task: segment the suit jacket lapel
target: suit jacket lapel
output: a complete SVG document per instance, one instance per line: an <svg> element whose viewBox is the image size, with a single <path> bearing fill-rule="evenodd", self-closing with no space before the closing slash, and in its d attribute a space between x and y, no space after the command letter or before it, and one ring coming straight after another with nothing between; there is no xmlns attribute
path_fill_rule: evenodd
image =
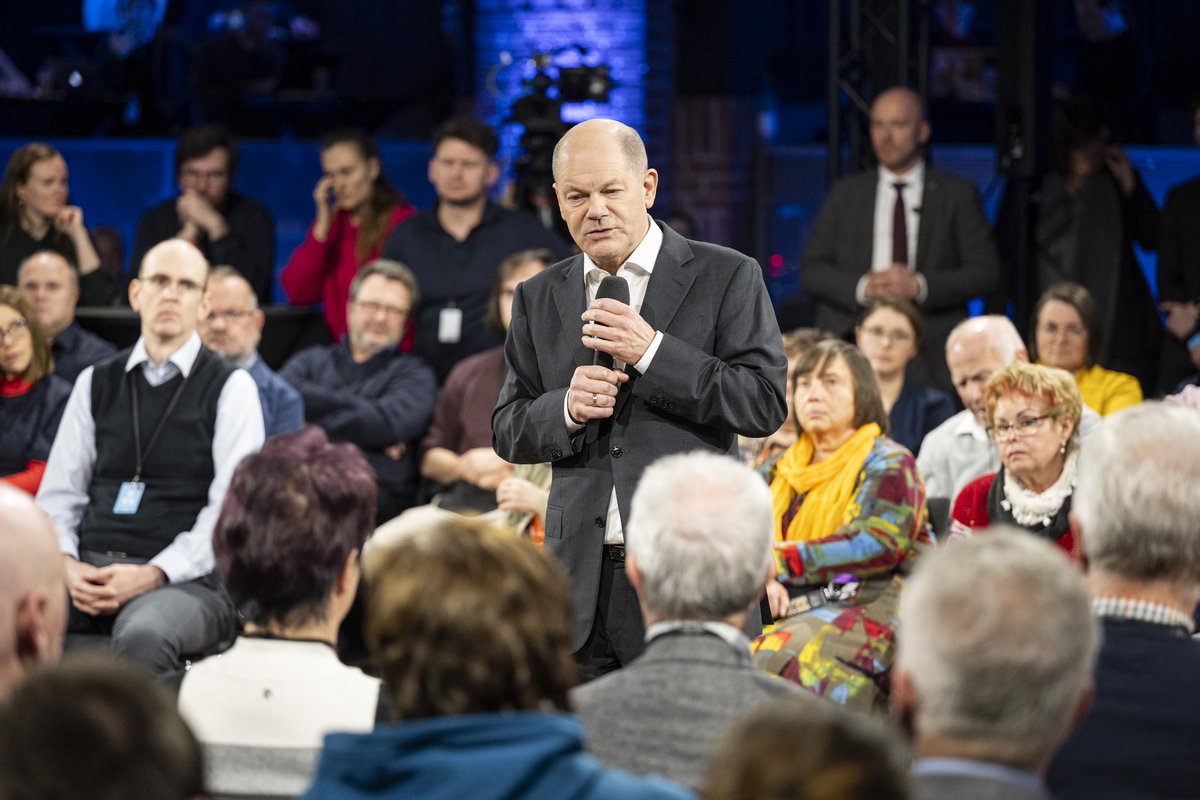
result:
<svg viewBox="0 0 1200 800"><path fill-rule="evenodd" d="M685 239L666 226L660 226L663 230L663 243L649 281L640 314L655 330L665 330L673 320L695 279L692 262L693 254Z"/></svg>
<svg viewBox="0 0 1200 800"><path fill-rule="evenodd" d="M929 257L929 252L933 241L935 222L939 217L942 195L939 190L937 178L927 166L924 181L923 195L920 201L920 206L916 263L913 267L918 271L924 271L924 265Z"/></svg>
<svg viewBox="0 0 1200 800"><path fill-rule="evenodd" d="M560 326L557 330L571 338L574 331L571 364L579 365L592 363L594 351L587 349L582 342L582 321L580 317L586 308L586 297L583 280L583 255L576 255L562 272L552 288L552 295L560 317ZM550 331L536 331L534 335L559 335Z"/></svg>

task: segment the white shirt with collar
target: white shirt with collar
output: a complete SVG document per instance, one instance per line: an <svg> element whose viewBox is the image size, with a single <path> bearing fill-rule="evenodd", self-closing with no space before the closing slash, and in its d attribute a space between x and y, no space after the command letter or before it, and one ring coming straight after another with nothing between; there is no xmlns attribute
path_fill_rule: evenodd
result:
<svg viewBox="0 0 1200 800"><path fill-rule="evenodd" d="M629 285L630 295L629 306L639 314L645 298L648 285L663 242L663 233L654 220L647 215L649 226L646 234L625 263L620 266L616 274L626 280ZM605 544L620 544L624 542L622 524L614 485L610 498L605 529ZM583 253L583 278L588 306L595 300L600 283L609 273L595 265L588 255ZM644 374L650 366L663 338L662 331L656 331L653 340L642 357L633 367L640 374ZM564 419L569 432L581 431L584 426L573 421L568 413L569 391L564 403ZM614 358L614 370L624 370L625 362Z"/></svg>
<svg viewBox="0 0 1200 800"><path fill-rule="evenodd" d="M874 210L871 272L885 271L891 267L892 259L894 206L896 195L895 183L904 182L903 198L904 202L909 267L916 272L921 288L916 302L922 302L928 295L928 287L916 261L920 221L920 210L923 200L925 163L922 159L904 175L900 176L882 166L877 169L878 174ZM859 279L856 289L856 300L861 305L866 305L865 288L869 273Z"/></svg>
<svg viewBox="0 0 1200 800"><path fill-rule="evenodd" d="M171 584L195 579L213 570L212 533L233 470L243 457L259 450L264 440L264 428L256 384L248 373L238 368L226 381L219 396L212 449L214 479L210 485L207 505L200 511L191 530L179 532L174 541L148 562L162 570ZM68 401L35 502L52 520L62 552L78 558L78 527L89 498L88 492L96 459L95 424L91 406L91 391L94 368L89 366L79 376ZM153 363L140 336L125 364L125 373L140 367L147 382L156 387L181 374L187 377L194 365L202 345L196 332L161 364Z"/></svg>

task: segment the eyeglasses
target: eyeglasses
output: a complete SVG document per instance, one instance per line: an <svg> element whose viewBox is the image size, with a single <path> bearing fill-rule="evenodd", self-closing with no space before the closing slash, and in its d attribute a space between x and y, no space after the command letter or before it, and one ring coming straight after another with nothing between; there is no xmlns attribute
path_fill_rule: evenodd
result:
<svg viewBox="0 0 1200 800"><path fill-rule="evenodd" d="M1036 427L1045 420L1053 418L1058 414L1046 414L1037 416L1020 418L1011 424L997 424L988 429L994 440L1001 441L1013 438L1024 438L1033 434Z"/></svg>
<svg viewBox="0 0 1200 800"><path fill-rule="evenodd" d="M256 313L252 310L228 310L226 311L209 311L206 318L210 322L222 321L228 324L251 317Z"/></svg>
<svg viewBox="0 0 1200 800"><path fill-rule="evenodd" d="M182 170L181 176L184 180L196 182L214 180L224 180L228 175L228 170L217 170L203 171L187 168Z"/></svg>
<svg viewBox="0 0 1200 800"><path fill-rule="evenodd" d="M26 318L21 317L11 323L7 326L0 329L0 342L4 341L9 337L17 339L29 332L29 323Z"/></svg>
<svg viewBox="0 0 1200 800"><path fill-rule="evenodd" d="M352 302L364 312L370 315L381 313L385 314L389 317L398 319L406 317L409 313L409 309L368 301L358 301L356 300Z"/></svg>
<svg viewBox="0 0 1200 800"><path fill-rule="evenodd" d="M900 330L887 330L883 328L875 326L860 328L864 335L877 341L898 344L907 344L913 340L913 335L906 331Z"/></svg>
<svg viewBox="0 0 1200 800"><path fill-rule="evenodd" d="M1073 323L1060 327L1057 323L1049 322L1039 324L1038 331L1049 337L1053 337L1061 333L1067 337L1076 339L1085 337L1087 334L1086 328L1081 325Z"/></svg>
<svg viewBox="0 0 1200 800"><path fill-rule="evenodd" d="M155 274L141 278L141 282L159 292L164 292L168 289L173 289L178 295L186 295L201 291L203 287L198 283L185 279L174 281L165 275Z"/></svg>

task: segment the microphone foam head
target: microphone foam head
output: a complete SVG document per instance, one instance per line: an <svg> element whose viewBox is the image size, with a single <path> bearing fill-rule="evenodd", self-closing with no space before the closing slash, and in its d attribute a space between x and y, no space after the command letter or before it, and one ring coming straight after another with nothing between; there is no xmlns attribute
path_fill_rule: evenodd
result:
<svg viewBox="0 0 1200 800"><path fill-rule="evenodd" d="M610 275L603 278L598 289L596 297L597 300L606 298L616 300L627 305L630 303L630 295L628 283L623 277Z"/></svg>

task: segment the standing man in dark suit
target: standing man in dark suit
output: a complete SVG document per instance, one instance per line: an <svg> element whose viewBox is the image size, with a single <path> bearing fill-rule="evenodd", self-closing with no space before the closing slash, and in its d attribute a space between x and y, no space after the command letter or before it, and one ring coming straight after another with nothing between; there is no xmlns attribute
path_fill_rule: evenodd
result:
<svg viewBox="0 0 1200 800"><path fill-rule="evenodd" d="M892 716L913 738L913 800L1052 800L1043 778L1051 757L1090 708L1099 633L1082 576L1067 554L1044 539L1017 530L997 528L932 551L922 559L899 601L902 631L892 685Z"/></svg>
<svg viewBox="0 0 1200 800"><path fill-rule="evenodd" d="M700 789L713 752L735 720L755 707L794 694L815 705L821 702L792 683L757 669L750 659L749 640L743 631L749 611L762 595L772 572L772 508L768 485L752 470L730 457L703 452L667 456L647 469L633 497L626 573L640 600L647 629L647 651L628 666L575 689L571 701L586 732L587 750L606 764L640 774L655 774Z"/></svg>
<svg viewBox="0 0 1200 800"><path fill-rule="evenodd" d="M509 372L492 419L496 452L512 463L553 462L553 481L545 520L546 546L566 567L574 587L573 649L585 679L624 666L643 651L643 625L635 594L624 573L624 529L634 488L646 466L665 454L701 449L734 455L737 435L766 436L784 420L785 356L760 267L753 259L725 248L686 240L646 214L655 198L659 174L648 167L644 144L634 130L613 120L594 119L574 127L556 146L553 163L560 212L583 253L551 267L517 287L505 350ZM595 298L601 279L612 274L628 280L630 303ZM599 353L613 357L612 368L592 363Z"/></svg>
<svg viewBox="0 0 1200 800"><path fill-rule="evenodd" d="M831 189L807 243L801 276L805 289L817 303L815 326L840 334L849 331L865 306L878 297L898 297L915 303L924 317L928 358L918 357L929 379L950 390L949 376L940 355L951 328L968 315L966 305L971 298L991 292L1000 280L999 259L976 188L968 182L926 165L922 152L932 133L920 96L908 88L896 87L881 93L872 104L870 134L879 168L843 179Z"/></svg>

